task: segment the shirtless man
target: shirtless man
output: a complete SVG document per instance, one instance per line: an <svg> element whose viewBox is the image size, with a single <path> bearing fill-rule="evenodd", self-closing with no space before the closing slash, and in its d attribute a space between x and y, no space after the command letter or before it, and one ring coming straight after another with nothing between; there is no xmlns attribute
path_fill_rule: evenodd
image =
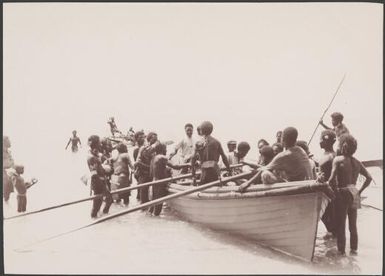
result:
<svg viewBox="0 0 385 276"><path fill-rule="evenodd" d="M357 210L359 203L361 194L371 182L372 178L362 163L355 158L353 156L357 148L357 142L354 137L349 134L342 134L339 138L339 149L340 155L336 156L333 161L331 174L328 183L333 187L336 194L336 201L335 201L337 225L337 247L340 254L345 255L346 238L345 233L346 217L348 217L349 223L351 255L356 255L358 247L357 218ZM358 191L355 185L360 174L366 178L361 188Z"/></svg>
<svg viewBox="0 0 385 276"><path fill-rule="evenodd" d="M322 155L319 159L320 173L318 177L318 181L322 182L326 182L330 178L332 167L333 160L336 155L335 150L334 152L333 146L336 140L336 136L333 130L325 130L321 133L320 146L324 151ZM324 237L324 239L332 238L337 236L336 230L335 219L335 201L333 200L329 202L329 203L321 219L325 226L328 232Z"/></svg>
<svg viewBox="0 0 385 276"><path fill-rule="evenodd" d="M309 159L304 150L296 145L298 135L298 131L293 127L288 127L283 132L283 143L285 150L274 157L272 161L266 166L259 168L261 171L262 182L265 184L271 184L286 181L300 181L307 180L312 178L312 173ZM242 184L239 189L241 193L251 184L247 182L245 185Z"/></svg>
<svg viewBox="0 0 385 276"><path fill-rule="evenodd" d="M72 143L71 148L74 153L78 151L78 143L81 147L81 142L79 137L77 136L77 132L75 129L72 133L73 135L69 140L65 148L67 150L68 147L70 143Z"/></svg>
<svg viewBox="0 0 385 276"><path fill-rule="evenodd" d="M113 173L111 177L111 190L122 189L130 186L131 182L130 173L134 168L129 155L128 152L127 146L122 143L117 145L118 156L114 159L112 159ZM129 201L130 191L118 194L114 199L118 202L123 199L123 203L128 207Z"/></svg>
<svg viewBox="0 0 385 276"><path fill-rule="evenodd" d="M133 152L134 163L137 160L140 149L144 146L145 142L145 135L143 131L137 131L134 137L136 142L136 146ZM137 182L138 184L139 182L139 178L137 173L134 173L134 176ZM140 191L141 190L137 189L137 199L140 200Z"/></svg>
<svg viewBox="0 0 385 276"><path fill-rule="evenodd" d="M114 117L110 117L108 123L107 121L108 125L109 123L110 129L112 136L115 136L115 133L121 134L123 133L119 130L118 129L114 119Z"/></svg>
<svg viewBox="0 0 385 276"><path fill-rule="evenodd" d="M319 123L322 126L326 129L334 130L335 133L337 138L338 138L343 134L349 134L349 130L348 129L342 122L344 118L344 117L341 113L337 112L335 112L331 114L333 128L331 128L324 124L322 118Z"/></svg>
<svg viewBox="0 0 385 276"><path fill-rule="evenodd" d="M88 140L88 144L90 148L89 154L87 158L87 162L89 169L91 173L91 188L94 194L94 195L105 194L105 206L103 210L103 214L107 214L112 203L112 197L109 191L106 175L109 171L107 170L108 166L103 167L102 162L102 155L99 151L101 146L99 136L95 135L91 135ZM93 206L91 212L91 217L96 218L99 211L103 202L103 198L101 197L93 200Z"/></svg>
<svg viewBox="0 0 385 276"><path fill-rule="evenodd" d="M207 183L218 180L220 173L218 162L220 155L229 175L233 175L232 174L229 163L221 145L221 144L218 140L211 136L213 130L213 126L211 122L205 120L200 126L200 130L203 136L204 144L204 148L198 153L201 164L201 178L200 183L201 185ZM197 155L194 155L191 162L194 167Z"/></svg>

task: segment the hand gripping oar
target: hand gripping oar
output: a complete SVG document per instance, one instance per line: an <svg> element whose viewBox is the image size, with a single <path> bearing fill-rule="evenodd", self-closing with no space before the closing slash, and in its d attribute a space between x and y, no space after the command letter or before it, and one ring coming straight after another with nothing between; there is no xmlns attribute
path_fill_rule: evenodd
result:
<svg viewBox="0 0 385 276"><path fill-rule="evenodd" d="M148 202L143 204L138 205L134 207L109 215L97 219L90 223L81 227L71 230L67 232L56 235L40 241L15 249L15 251L19 251L24 248L39 244L58 237L72 233L76 231L81 230L100 223L123 215L127 214L149 207L160 204L160 203L186 195L207 189L216 185L220 184L220 182L224 183L235 180L240 179L252 175L252 171L221 179L221 181L217 180L200 186L163 197Z"/></svg>
<svg viewBox="0 0 385 276"><path fill-rule="evenodd" d="M328 106L325 110L320 120L318 121L321 121L330 107L336 96L345 78L346 74L347 73L345 73L335 93L334 94L334 95ZM308 143L308 147L309 146L317 130L320 123L321 122L318 122L316 127Z"/></svg>
<svg viewBox="0 0 385 276"><path fill-rule="evenodd" d="M77 200L61 204L48 207L33 211L27 212L20 214L8 217L4 217L3 220L8 220L25 216L43 212L71 205L88 201L105 196L105 194L100 194L96 195ZM116 191L111 191L110 194L117 194L145 187L153 185L157 185L166 183L172 181L181 180L183 179L192 177L191 173L187 174L185 174L177 176L145 183L130 187L114 190ZM242 166L242 164L239 164L230 166L232 168L234 168ZM202 172L196 172L196 174L200 174Z"/></svg>

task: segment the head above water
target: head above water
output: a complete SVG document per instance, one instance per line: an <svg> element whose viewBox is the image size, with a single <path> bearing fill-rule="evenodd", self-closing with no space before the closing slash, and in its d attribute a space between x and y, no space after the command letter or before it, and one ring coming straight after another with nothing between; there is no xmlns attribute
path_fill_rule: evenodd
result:
<svg viewBox="0 0 385 276"><path fill-rule="evenodd" d="M284 129L282 136L282 140L284 148L287 148L295 146L297 140L298 134L298 132L296 128L292 127L288 127Z"/></svg>
<svg viewBox="0 0 385 276"><path fill-rule="evenodd" d="M244 158L247 154L249 151L251 147L250 147L249 143L248 143L244 141L243 141L239 143L237 147L237 153L239 158Z"/></svg>
<svg viewBox="0 0 385 276"><path fill-rule="evenodd" d="M150 145L154 144L158 139L157 137L157 133L153 132L149 132L147 135L147 140Z"/></svg>
<svg viewBox="0 0 385 276"><path fill-rule="evenodd" d="M193 133L193 125L191 123L187 123L184 128L185 128L185 132L188 137L191 137Z"/></svg>
<svg viewBox="0 0 385 276"><path fill-rule="evenodd" d="M266 146L269 146L269 143L264 139L260 139L257 144L259 151L262 147Z"/></svg>
<svg viewBox="0 0 385 276"><path fill-rule="evenodd" d="M335 126L340 125L338 124L342 123L344 117L342 113L339 112L335 112L331 114L332 121L332 125Z"/></svg>
<svg viewBox="0 0 385 276"><path fill-rule="evenodd" d="M340 136L339 137L339 144L338 146L340 154L346 156L351 156L356 152L357 148L357 142L355 138L352 135L348 134L344 134Z"/></svg>
<svg viewBox="0 0 385 276"><path fill-rule="evenodd" d="M207 136L211 134L213 130L213 124L209 121L205 121L201 123L200 128L201 132L203 136Z"/></svg>
<svg viewBox="0 0 385 276"><path fill-rule="evenodd" d="M336 140L336 135L334 131L330 130L325 130L323 131L322 131L320 139L320 147L324 149L332 149L334 144Z"/></svg>

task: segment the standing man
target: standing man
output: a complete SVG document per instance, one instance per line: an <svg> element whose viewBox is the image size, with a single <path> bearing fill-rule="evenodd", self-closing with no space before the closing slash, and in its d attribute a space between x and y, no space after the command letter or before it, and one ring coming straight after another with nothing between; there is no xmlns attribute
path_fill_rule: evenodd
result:
<svg viewBox="0 0 385 276"><path fill-rule="evenodd" d="M201 164L201 177L200 184L208 183L219 179L220 171L218 163L220 155L230 177L232 174L228 160L219 141L211 136L213 129L212 123L208 121L204 121L200 126L200 130L203 136L204 144L203 150L198 153ZM191 162L193 167L194 167L197 155L194 154L194 157ZM195 170L193 170L193 175L195 174Z"/></svg>
<svg viewBox="0 0 385 276"><path fill-rule="evenodd" d="M153 181L152 180L150 170L152 160L155 155L155 146L160 143L157 138L157 134L154 132L150 132L147 136L148 145L141 147L138 154L138 158L135 164L136 169L137 167L138 185ZM149 201L148 194L149 186L140 188L140 200L142 204Z"/></svg>
<svg viewBox="0 0 385 276"><path fill-rule="evenodd" d="M317 179L321 182L325 182L329 179L331 174L332 168L333 159L335 158L336 154L333 148L333 146L336 140L336 136L333 130L325 130L321 133L320 146L324 151L322 155L319 160L320 174ZM335 200L331 200L328 205L321 219L325 226L328 232L324 237L324 239L328 239L337 236L335 217ZM331 183L332 187L336 183Z"/></svg>
<svg viewBox="0 0 385 276"><path fill-rule="evenodd" d="M170 154L169 159L169 160L179 152L180 156L179 160L180 160L179 164L186 164L191 162L191 159L194 153L195 138L192 138L193 132L193 125L189 123L188 122L185 126L185 131L186 137L180 142L175 146L175 148L174 152ZM184 168L181 173L187 173L188 168L186 166L185 170Z"/></svg>
<svg viewBox="0 0 385 276"><path fill-rule="evenodd" d="M362 163L355 158L353 156L357 148L357 142L354 137L349 134L344 134L339 137L339 149L340 155L336 156L333 161L331 175L328 182L332 185L336 193L336 199L335 203L337 224L337 246L339 254L345 255L346 238L345 233L346 218L347 216L349 221L350 241L350 255L357 255L358 244L357 219L357 209L359 205L361 192L365 190L372 180L372 178ZM366 179L359 191L356 187L356 184L359 174L363 175Z"/></svg>
<svg viewBox="0 0 385 276"><path fill-rule="evenodd" d="M134 150L133 153L134 162L138 161L137 160L140 149L144 146L145 140L145 135L143 131L139 131L135 133L134 137L137 145ZM134 170L134 176L137 182L138 184L139 182L139 177L137 171L138 170ZM137 200L140 200L140 189L137 189Z"/></svg>
<svg viewBox="0 0 385 276"><path fill-rule="evenodd" d="M341 113L337 112L335 112L331 114L333 128L331 128L324 124L322 119L320 120L319 124L325 128L325 129L334 130L335 133L337 138L344 134L349 134L349 130L348 129L342 122L344 118L344 117Z"/></svg>
<svg viewBox="0 0 385 276"><path fill-rule="evenodd" d="M72 143L71 148L74 153L78 151L78 143L81 147L81 142L79 137L77 136L77 132L75 129L72 133L73 135L69 140L65 148L67 150L68 147L70 143Z"/></svg>
<svg viewBox="0 0 385 276"><path fill-rule="evenodd" d="M90 148L89 154L87 158L87 162L89 169L91 173L91 189L94 195L98 195L105 194L105 206L102 213L107 214L112 203L112 197L110 193L107 181L106 174L110 172L107 171L108 166L102 167L102 154L99 152L101 147L100 139L98 135L93 135L88 138L88 144ZM103 202L103 197L100 197L93 200L93 206L91 212L91 217L96 218L99 211Z"/></svg>
<svg viewBox="0 0 385 276"><path fill-rule="evenodd" d="M9 201L10 195L14 190L13 185L9 176L6 171L14 166L14 161L11 154L10 150L11 144L10 140L8 136L3 136L3 197L6 203L7 202Z"/></svg>

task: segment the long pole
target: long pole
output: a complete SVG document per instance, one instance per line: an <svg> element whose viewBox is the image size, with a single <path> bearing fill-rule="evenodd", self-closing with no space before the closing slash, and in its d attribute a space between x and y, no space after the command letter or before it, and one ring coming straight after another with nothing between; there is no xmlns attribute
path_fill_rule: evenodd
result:
<svg viewBox="0 0 385 276"><path fill-rule="evenodd" d="M103 194L99 194L97 195L96 195L69 202L56 205L29 212L25 212L25 213L3 218L5 220L9 220L38 213L39 213L55 209L80 203L102 197L106 196ZM185 174L174 177L163 179L137 185L132 187L128 187L111 191L110 194L117 194L141 188L146 187L153 185L157 185L162 184L169 182L183 179L192 177L191 173L187 174ZM229 167L234 168L244 166L241 164L236 164ZM198 172L195 174L199 174L202 172Z"/></svg>
<svg viewBox="0 0 385 276"><path fill-rule="evenodd" d="M318 121L321 121L330 107L336 96L345 78L346 74L347 73L345 73L340 83L339 84L337 89L332 99L322 115L321 119ZM318 122L308 143L308 147L309 146L317 130L320 123L321 122Z"/></svg>
<svg viewBox="0 0 385 276"><path fill-rule="evenodd" d="M89 227L117 217L127 214L149 207L159 204L172 199L175 199L182 196L190 194L207 189L216 185L224 183L246 177L251 176L253 172L244 173L214 181L200 186L173 194L153 200L119 212L99 218L88 224L83 226L64 233L59 234L48 238L23 247L15 250L18 251L23 248L38 244L61 236L72 233L76 231L84 229Z"/></svg>

